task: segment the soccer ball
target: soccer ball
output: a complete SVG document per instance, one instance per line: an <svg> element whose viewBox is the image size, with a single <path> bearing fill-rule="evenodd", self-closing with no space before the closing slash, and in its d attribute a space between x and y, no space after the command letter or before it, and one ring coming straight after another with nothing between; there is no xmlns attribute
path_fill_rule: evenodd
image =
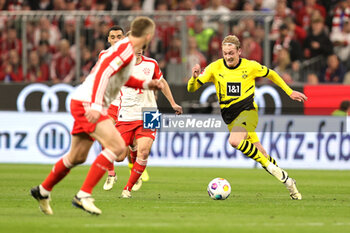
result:
<svg viewBox="0 0 350 233"><path fill-rule="evenodd" d="M215 200L224 200L228 198L231 192L231 188L230 184L226 179L222 178L214 178L208 185L207 190L210 197Z"/></svg>

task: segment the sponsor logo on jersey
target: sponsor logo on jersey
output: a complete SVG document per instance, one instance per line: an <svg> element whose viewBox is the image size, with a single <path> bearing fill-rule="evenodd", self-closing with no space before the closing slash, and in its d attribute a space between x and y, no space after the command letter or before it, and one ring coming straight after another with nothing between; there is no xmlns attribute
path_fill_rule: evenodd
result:
<svg viewBox="0 0 350 233"><path fill-rule="evenodd" d="M147 67L143 69L143 71L145 75L149 75L151 72L150 68Z"/></svg>
<svg viewBox="0 0 350 233"><path fill-rule="evenodd" d="M227 96L241 96L241 83L239 82L228 82L227 85Z"/></svg>

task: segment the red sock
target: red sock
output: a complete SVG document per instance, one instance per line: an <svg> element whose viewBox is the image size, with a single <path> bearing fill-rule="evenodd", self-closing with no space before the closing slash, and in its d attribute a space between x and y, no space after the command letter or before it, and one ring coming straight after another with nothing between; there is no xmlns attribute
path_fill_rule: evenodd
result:
<svg viewBox="0 0 350 233"><path fill-rule="evenodd" d="M71 167L66 167L66 166L63 161L65 159L66 162L68 160L64 158L62 158L55 164L50 173L47 177L42 183L43 188L47 190L47 191L51 191L55 185L63 179L69 172L72 166L70 165L66 165Z"/></svg>
<svg viewBox="0 0 350 233"><path fill-rule="evenodd" d="M134 151L130 149L130 160L132 161L130 161L133 165L135 163L137 155L137 150Z"/></svg>
<svg viewBox="0 0 350 233"><path fill-rule="evenodd" d="M95 160L91 166L86 178L80 190L91 194L93 189L97 184L103 176L110 166L111 163L101 152Z"/></svg>
<svg viewBox="0 0 350 233"><path fill-rule="evenodd" d="M108 167L108 175L113 176L115 176L114 163L110 163Z"/></svg>
<svg viewBox="0 0 350 233"><path fill-rule="evenodd" d="M124 190L128 190L130 191L139 178L142 174L146 167L146 162L144 165L140 165L138 161L136 161L133 166L129 179L126 186L125 185Z"/></svg>

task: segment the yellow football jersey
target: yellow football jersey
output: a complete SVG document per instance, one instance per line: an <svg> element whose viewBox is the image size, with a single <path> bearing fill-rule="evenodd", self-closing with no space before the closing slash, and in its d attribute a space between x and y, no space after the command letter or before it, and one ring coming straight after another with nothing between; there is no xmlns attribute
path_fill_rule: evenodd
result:
<svg viewBox="0 0 350 233"><path fill-rule="evenodd" d="M216 92L221 109L222 117L226 124L230 123L244 110L249 110L254 109L258 106L254 103L255 79L258 77L264 77L268 76L270 71L267 67L260 64L258 62L241 58L235 67L228 67L226 64L224 59L219 59L207 66L201 74L196 78L191 78L188 83L188 91L192 92L195 91L205 83L210 82L214 83L216 90ZM280 87L285 90L288 94L291 93L291 89L285 84L281 78L277 74L278 78L274 77L277 81L281 83Z"/></svg>

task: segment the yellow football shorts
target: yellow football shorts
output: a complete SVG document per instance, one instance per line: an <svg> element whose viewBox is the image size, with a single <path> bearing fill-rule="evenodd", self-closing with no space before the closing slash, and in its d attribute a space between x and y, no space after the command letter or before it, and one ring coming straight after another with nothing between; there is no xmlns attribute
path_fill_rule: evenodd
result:
<svg viewBox="0 0 350 233"><path fill-rule="evenodd" d="M234 126L238 126L242 127L246 129L248 133L247 140L253 143L259 142L259 139L255 131L256 128L258 123L258 114L257 110L253 109L254 110L246 110L241 112L236 119L231 122L228 126L229 131L231 132L231 131Z"/></svg>

